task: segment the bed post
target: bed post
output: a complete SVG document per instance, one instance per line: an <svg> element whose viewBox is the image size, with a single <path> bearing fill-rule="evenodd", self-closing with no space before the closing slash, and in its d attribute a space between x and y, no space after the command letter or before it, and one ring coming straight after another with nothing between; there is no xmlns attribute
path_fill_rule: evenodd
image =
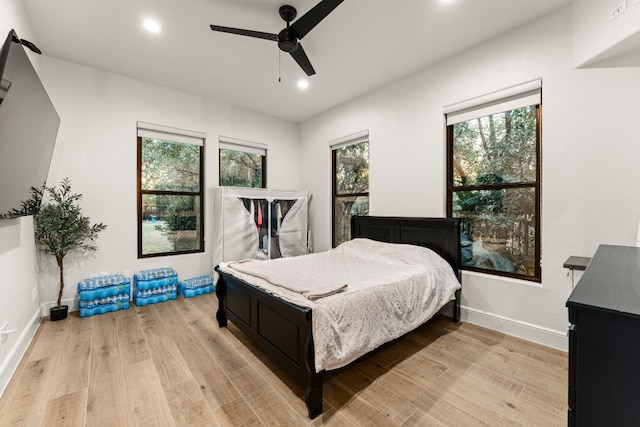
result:
<svg viewBox="0 0 640 427"><path fill-rule="evenodd" d="M461 295L461 291L459 288L455 293L455 297L453 309L453 318L452 320L456 323L460 321L461 302L460 301Z"/></svg>
<svg viewBox="0 0 640 427"><path fill-rule="evenodd" d="M313 419L322 413L323 385L323 375L315 372L314 349L311 331L309 331L304 343L306 356L304 359L305 361L305 367L307 379L304 394L305 401L308 411L309 417Z"/></svg>
<svg viewBox="0 0 640 427"><path fill-rule="evenodd" d="M216 265L215 270L218 274L218 281L216 285L216 293L219 303L218 309L216 314L216 318L220 327L227 327L227 318L226 313L224 308L225 302L226 288L226 284L224 280L223 275L218 272L218 268Z"/></svg>

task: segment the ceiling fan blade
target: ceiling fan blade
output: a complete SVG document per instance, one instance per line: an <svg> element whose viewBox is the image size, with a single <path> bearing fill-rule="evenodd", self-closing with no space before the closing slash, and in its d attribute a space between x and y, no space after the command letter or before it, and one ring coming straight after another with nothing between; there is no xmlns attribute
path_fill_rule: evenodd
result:
<svg viewBox="0 0 640 427"><path fill-rule="evenodd" d="M302 16L294 23L290 27L295 33L300 40L339 5L345 0L322 0L315 6Z"/></svg>
<svg viewBox="0 0 640 427"><path fill-rule="evenodd" d="M307 56L301 44L298 43L297 49L289 53L293 58L308 76L314 75L316 73Z"/></svg>
<svg viewBox="0 0 640 427"><path fill-rule="evenodd" d="M278 35L276 34L269 33L228 27L214 25L210 25L211 30L215 31L228 33L246 36L276 41L278 40Z"/></svg>

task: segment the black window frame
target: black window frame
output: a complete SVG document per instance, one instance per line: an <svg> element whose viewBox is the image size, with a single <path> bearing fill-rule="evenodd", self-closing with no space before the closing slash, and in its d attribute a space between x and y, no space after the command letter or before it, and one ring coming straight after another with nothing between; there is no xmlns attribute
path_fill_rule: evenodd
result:
<svg viewBox="0 0 640 427"><path fill-rule="evenodd" d="M197 192L179 191L169 191L147 190L142 189L142 136L137 136L137 212L138 222L137 226L138 230L138 259L165 256L181 255L205 252L205 229L204 225L205 219L205 193L204 189L205 175L205 169L204 164L205 154L204 139L202 145L199 146L200 163L199 168L199 189ZM143 254L143 232L142 228L143 220L143 195L160 195L183 196L197 196L200 198L199 215L199 225L198 229L199 235L199 249L163 252L148 254ZM172 141L169 135L165 140Z"/></svg>
<svg viewBox="0 0 640 427"><path fill-rule="evenodd" d="M536 107L535 115L536 123L536 178L534 182L517 182L464 185L454 186L454 154L453 150L454 128L453 124L446 125L446 214L448 218L453 218L453 194L456 192L486 190L498 190L509 189L532 188L535 194L534 223L535 231L534 266L534 272L532 276L524 274L461 265L461 269L471 271L539 283L542 283L542 262L541 255L542 233L541 223L542 187L542 101L536 104L529 104ZM511 111L518 108L514 108L505 111Z"/></svg>
<svg viewBox="0 0 640 427"><path fill-rule="evenodd" d="M266 144L220 135L218 138L218 187L267 188L267 159L268 147ZM222 150L233 151L241 153L254 154L260 155L262 173L260 178L262 182L260 187L255 187L240 185L229 186L221 183L223 166L222 161Z"/></svg>
<svg viewBox="0 0 640 427"><path fill-rule="evenodd" d="M337 193L337 172L336 168L337 160L337 150L344 148L350 145L358 144L366 141L370 149L370 141L367 134L367 137L358 139L351 142L334 147L331 147L332 169L332 219L331 223L332 233L332 247L336 248L336 232L337 214L336 210L337 200L341 198L346 198L366 196L370 203L370 191L365 192L344 193L340 194ZM366 187L370 190L369 182L370 180L370 176ZM368 163L371 159L367 159Z"/></svg>
<svg viewBox="0 0 640 427"><path fill-rule="evenodd" d="M267 158L266 154L261 156L261 171L262 169L261 178L261 187L238 186L244 188L267 188ZM228 186L221 183L222 161L221 150L228 150L240 152L248 152L241 149L236 149L236 150L229 148L219 148L218 151L218 186Z"/></svg>

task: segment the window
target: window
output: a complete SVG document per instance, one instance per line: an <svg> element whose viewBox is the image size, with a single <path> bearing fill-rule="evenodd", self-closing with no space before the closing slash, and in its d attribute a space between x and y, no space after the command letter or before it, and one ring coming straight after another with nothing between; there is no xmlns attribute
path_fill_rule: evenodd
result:
<svg viewBox="0 0 640 427"><path fill-rule="evenodd" d="M259 188L266 188L266 145L258 143L225 137L220 137L219 142L219 186L229 186Z"/></svg>
<svg viewBox="0 0 640 427"><path fill-rule="evenodd" d="M332 243L333 247L351 239L350 221L353 215L369 215L369 144L368 131L356 134L331 142L332 159L333 193L333 222Z"/></svg>
<svg viewBox="0 0 640 427"><path fill-rule="evenodd" d="M447 216L461 219L462 264L465 269L535 281L541 281L540 252L541 148L541 81L535 81L472 101L449 109L447 116Z"/></svg>
<svg viewBox="0 0 640 427"><path fill-rule="evenodd" d="M203 166L204 134L156 125L138 122L138 258L146 257L199 252L204 252L203 199L204 171Z"/></svg>

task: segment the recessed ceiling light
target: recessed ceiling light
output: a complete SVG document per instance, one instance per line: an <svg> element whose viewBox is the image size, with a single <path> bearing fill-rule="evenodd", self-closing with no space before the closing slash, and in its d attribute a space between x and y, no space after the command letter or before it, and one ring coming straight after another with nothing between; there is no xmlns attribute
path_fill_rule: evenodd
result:
<svg viewBox="0 0 640 427"><path fill-rule="evenodd" d="M143 27L148 31L152 33L158 33L162 30L159 24L156 20L148 18L143 21Z"/></svg>
<svg viewBox="0 0 640 427"><path fill-rule="evenodd" d="M304 79L300 79L297 83L297 87L302 90L308 89L309 85L308 81Z"/></svg>

